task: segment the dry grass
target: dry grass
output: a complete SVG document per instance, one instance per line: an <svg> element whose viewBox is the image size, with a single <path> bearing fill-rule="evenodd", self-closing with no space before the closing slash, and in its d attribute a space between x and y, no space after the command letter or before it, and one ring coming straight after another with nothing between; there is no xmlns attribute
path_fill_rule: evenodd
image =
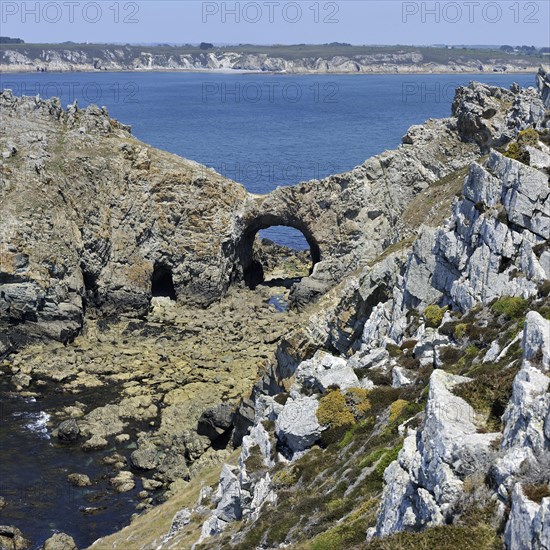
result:
<svg viewBox="0 0 550 550"><path fill-rule="evenodd" d="M184 488L166 502L140 515L139 519L115 534L104 538L93 546L94 550L111 550L115 548L127 550L151 550L157 547L162 539L169 531L175 513L184 508L191 508L196 506L201 487L205 485L211 485L218 482L222 464L191 480ZM180 549L189 548L199 538L202 525L196 520L190 523L180 534L173 538L169 547ZM236 463L240 451L236 451L231 457L230 463Z"/></svg>

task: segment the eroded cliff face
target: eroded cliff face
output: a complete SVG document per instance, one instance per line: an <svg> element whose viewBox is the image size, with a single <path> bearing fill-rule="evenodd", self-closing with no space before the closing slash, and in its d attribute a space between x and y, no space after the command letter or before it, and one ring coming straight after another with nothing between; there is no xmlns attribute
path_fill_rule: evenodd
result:
<svg viewBox="0 0 550 550"><path fill-rule="evenodd" d="M279 189L265 196L250 196L243 187L200 165L151 148L132 137L127 127L111 119L106 112L94 106L81 110L74 104L64 111L58 101L15 97L6 91L1 95L2 211L1 317L4 323L17 324L16 333L71 339L81 329L85 308L99 308L105 312L146 311L152 294L152 280L169 273L179 302L207 305L224 294L232 282L255 283L256 267L253 256L253 241L258 230L278 223L302 230L310 244L314 268L312 275L297 285L292 294L293 305L304 307L356 269L377 257L388 245L417 230L403 225L400 217L413 198L482 154L493 142L529 126L541 127L544 119L543 101L530 90L507 91L477 84L460 92L454 106L455 117L411 128L398 149L372 158L350 172Z"/></svg>
<svg viewBox="0 0 550 550"><path fill-rule="evenodd" d="M64 111L57 100L45 101L35 98L15 98L8 91L1 95L2 125L2 251L1 274L3 322L22 324L30 332L65 340L79 332L86 307L98 307L107 311L145 311L151 298L151 282L155 269L163 268L171 270L176 292L189 303L209 303L229 286L231 267L223 246L233 239L235 215L246 199L245 189L196 164L150 148L134 139L127 128L108 117L107 113L96 107L80 110L74 105Z"/></svg>
<svg viewBox="0 0 550 550"><path fill-rule="evenodd" d="M456 53L445 51L443 57L449 57L448 61L426 60L420 51L405 51L353 54L346 54L344 47L341 54L293 55L289 58L275 53L250 53L238 51L199 51L180 53L177 48L157 48L99 45L91 47L66 47L60 45L52 48L4 47L0 53L0 72L71 71L178 71L204 71L215 70L242 72L246 71L300 74L325 74L398 73L455 72L459 73L536 72L536 63L527 58L518 58L495 52L493 56L483 61Z"/></svg>

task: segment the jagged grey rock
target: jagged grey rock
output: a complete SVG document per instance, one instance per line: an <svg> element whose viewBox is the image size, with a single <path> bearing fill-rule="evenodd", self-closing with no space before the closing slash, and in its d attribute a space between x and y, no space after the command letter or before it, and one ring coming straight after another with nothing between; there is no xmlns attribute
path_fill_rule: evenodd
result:
<svg viewBox="0 0 550 550"><path fill-rule="evenodd" d="M542 100L545 106L550 109L550 71L542 65L537 74L537 86L539 91L541 95Z"/></svg>
<svg viewBox="0 0 550 550"><path fill-rule="evenodd" d="M510 514L505 531L505 545L508 550L522 550L545 549L550 547L550 497L543 498L541 503L538 504L528 499L524 494L520 483L516 483L512 493Z"/></svg>
<svg viewBox="0 0 550 550"><path fill-rule="evenodd" d="M336 386L342 389L347 389L353 387L360 387L361 383L353 369L344 358L334 356L328 353L319 350L311 359L304 361L297 367L295 382L293 389L298 390L324 393L331 386Z"/></svg>
<svg viewBox="0 0 550 550"><path fill-rule="evenodd" d="M111 119L106 110L92 105L83 110L74 104L63 110L58 99L18 98L5 90L0 96L0 146L13 145L17 151L13 157L1 160L5 176L1 190L3 204L0 233L5 251L0 272L0 321L14 334L70 340L82 329L84 304L107 313L130 311L135 315L146 312L152 297L151 280L158 269L170 270L177 300L192 304L207 305L222 295L233 282L255 283L260 272L252 254L256 231L271 225L286 225L300 229L308 240L315 265L312 274L293 288L292 302L299 306L321 295L364 262L375 259L388 244L388 236L411 199L436 180L467 164L480 154L478 145L463 141L454 119L432 120L410 132L398 150L385 152L347 173L277 189L265 197L247 193L243 187L198 164L153 149L133 138L128 127ZM63 181L63 193L50 193L49 182ZM19 158L23 159L23 169L10 166ZM63 263L51 261L63 257Z"/></svg>
<svg viewBox="0 0 550 550"><path fill-rule="evenodd" d="M468 476L488 469L491 452L490 445L500 434L479 434L475 422L475 412L469 404L452 393L453 387L470 379L449 374L441 370L435 370L431 375L429 393L423 429L419 431L411 430L397 459L386 470L384 477L386 483L373 535L384 536L403 530L416 530L443 523L452 518L455 506L463 493L463 481Z"/></svg>

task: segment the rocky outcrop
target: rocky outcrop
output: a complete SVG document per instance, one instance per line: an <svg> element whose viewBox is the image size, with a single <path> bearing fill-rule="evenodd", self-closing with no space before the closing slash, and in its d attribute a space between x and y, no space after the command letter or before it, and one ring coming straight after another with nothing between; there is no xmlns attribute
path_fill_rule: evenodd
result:
<svg viewBox="0 0 550 550"><path fill-rule="evenodd" d="M317 298L364 262L375 259L392 240L399 238L399 215L413 198L442 177L472 161L480 152L478 144L464 142L454 117L411 128L399 149L374 157L348 173L281 188L265 196L248 195L243 187L198 164L149 148L132 137L128 128L110 118L106 111L93 106L81 110L74 104L64 111L57 99L17 98L5 91L0 97L2 116L0 148L8 153L2 160L2 223L0 319L11 325L10 334L71 340L81 328L85 309L101 309L102 314L146 311L155 292L192 304L208 304L224 293L233 282L257 283L258 267L253 251L256 232L272 225L286 225L302 230L310 245L314 271L292 290L292 301L298 308ZM477 95L494 94L491 88L481 86ZM502 100L498 117L509 108ZM531 93L517 92L528 103Z"/></svg>
<svg viewBox="0 0 550 550"><path fill-rule="evenodd" d="M511 499L511 509L505 532L506 547L510 550L521 550L544 549L550 547L550 497L543 498L540 504L534 502L524 495L520 482L514 486Z"/></svg>
<svg viewBox="0 0 550 550"><path fill-rule="evenodd" d="M430 526L439 525L452 520L458 502L462 495L464 480L469 476L478 475L482 476L490 464L491 444L500 434L479 434L475 421L475 412L467 402L452 393L453 387L469 379L451 375L437 369L431 376L425 421L422 430L411 432L407 437L397 460L388 467L384 475L386 483L376 527L372 534L383 536L405 530L415 531Z"/></svg>
<svg viewBox="0 0 550 550"><path fill-rule="evenodd" d="M459 88L455 97L452 108L453 115L457 117L457 124L460 134L466 139L476 142L486 151L490 148L499 146L507 143L522 129L534 127L543 128L545 120L545 106L544 101L534 89L526 91L518 96L517 91L482 85L472 82L469 86ZM513 105L509 112L503 112L501 106L503 101Z"/></svg>
<svg viewBox="0 0 550 550"><path fill-rule="evenodd" d="M543 102L546 108L550 108L550 71L544 67L540 67L537 76L537 86L541 96Z"/></svg>
<svg viewBox="0 0 550 550"><path fill-rule="evenodd" d="M464 187L464 199L455 203L453 216L445 229L437 234L435 242L437 264L433 272L432 285L447 296L464 311L480 301L487 303L502 294L528 297L537 293L537 284L550 277L545 250L539 258L532 249L536 246L544 244L550 236L550 209L548 177L544 172L524 165L493 151L484 166L473 165Z"/></svg>

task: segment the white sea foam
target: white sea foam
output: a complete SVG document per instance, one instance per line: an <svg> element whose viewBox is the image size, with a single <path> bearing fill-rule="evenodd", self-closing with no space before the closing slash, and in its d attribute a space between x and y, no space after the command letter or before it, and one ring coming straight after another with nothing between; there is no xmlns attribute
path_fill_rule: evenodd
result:
<svg viewBox="0 0 550 550"><path fill-rule="evenodd" d="M32 432L48 439L51 439L48 430L47 425L51 417L49 414L44 411L39 411L41 412L32 413L28 415L29 421L23 426L27 429Z"/></svg>

